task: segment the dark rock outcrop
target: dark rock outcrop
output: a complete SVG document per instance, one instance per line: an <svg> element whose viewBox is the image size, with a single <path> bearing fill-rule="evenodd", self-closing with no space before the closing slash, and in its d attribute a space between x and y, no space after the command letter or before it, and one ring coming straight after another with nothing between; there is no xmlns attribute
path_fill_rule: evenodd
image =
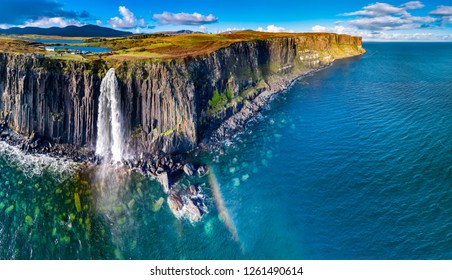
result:
<svg viewBox="0 0 452 280"><path fill-rule="evenodd" d="M178 218L185 218L192 222L196 222L200 220L204 214L208 212L207 207L204 202L204 195L200 186L196 186L192 185L184 190L172 190L170 195L168 196L167 201L171 211Z"/></svg>

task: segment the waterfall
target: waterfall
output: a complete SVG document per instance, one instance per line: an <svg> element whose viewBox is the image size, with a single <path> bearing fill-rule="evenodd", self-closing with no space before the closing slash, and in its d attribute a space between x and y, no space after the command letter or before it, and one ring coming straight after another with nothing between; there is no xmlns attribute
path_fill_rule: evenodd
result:
<svg viewBox="0 0 452 280"><path fill-rule="evenodd" d="M97 123L97 133L96 154L107 159L111 159L115 162L119 162L123 159L124 147L124 134L122 130L122 125L121 102L118 81L115 75L114 68L111 68L103 79L101 83L99 102L98 118Z"/></svg>

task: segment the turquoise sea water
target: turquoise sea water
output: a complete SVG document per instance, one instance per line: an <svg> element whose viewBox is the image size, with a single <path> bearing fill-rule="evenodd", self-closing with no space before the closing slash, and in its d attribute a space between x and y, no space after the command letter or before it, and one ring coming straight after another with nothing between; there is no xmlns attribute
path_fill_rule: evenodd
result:
<svg viewBox="0 0 452 280"><path fill-rule="evenodd" d="M193 159L211 164L211 178L195 179L204 186L210 212L197 224L174 218L166 203L159 203L161 197L165 197L158 184L138 175L98 170L78 173L67 163L55 162L46 158L32 159L0 144L0 259L7 259L256 259L452 259L452 77L452 43L369 43L364 45L368 52L364 56L335 62L333 66L298 81L287 91L276 96L270 105L245 132L225 144L224 154L200 154ZM224 225L209 186L214 175L239 239L231 235L231 225ZM102 174L116 174L110 178L102 178ZM189 184L186 178L180 184Z"/></svg>
<svg viewBox="0 0 452 280"><path fill-rule="evenodd" d="M111 50L107 48L98 47L86 46L56 46L55 49L66 50L64 49L72 50L76 50L84 52L88 52L101 53L110 52Z"/></svg>

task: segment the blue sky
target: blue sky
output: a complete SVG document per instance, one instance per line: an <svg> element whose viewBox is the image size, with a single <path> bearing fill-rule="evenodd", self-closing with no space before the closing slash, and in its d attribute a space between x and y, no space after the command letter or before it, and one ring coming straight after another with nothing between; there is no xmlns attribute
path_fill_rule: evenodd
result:
<svg viewBox="0 0 452 280"><path fill-rule="evenodd" d="M32 26L42 27L93 24L124 30L149 33L158 31L187 29L215 33L230 30L249 29L272 32L282 31L293 32L336 32L362 36L366 41L377 40L389 41L393 40L452 41L452 5L449 0L401 1L390 0L378 2L370 0L345 1L329 0L304 1L232 0L225 1L217 0L143 0L139 1L101 0L80 0L76 1L60 0L0 0L0 28Z"/></svg>

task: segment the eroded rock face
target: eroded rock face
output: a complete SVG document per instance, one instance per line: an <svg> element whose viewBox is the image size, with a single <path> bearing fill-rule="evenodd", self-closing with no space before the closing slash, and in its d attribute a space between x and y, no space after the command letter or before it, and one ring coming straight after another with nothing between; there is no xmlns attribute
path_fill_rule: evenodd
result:
<svg viewBox="0 0 452 280"><path fill-rule="evenodd" d="M44 59L33 58L24 56L0 53L0 85L1 97L0 108L3 113L8 115L7 120L9 127L25 135L30 135L33 131L38 135L52 140L56 142L74 144L78 146L90 146L95 142L96 132L97 104L101 79L96 75L88 74L87 65L80 63L67 64L61 61L54 61L48 62Z"/></svg>
<svg viewBox="0 0 452 280"><path fill-rule="evenodd" d="M301 34L297 37L273 39L249 42L240 42L200 57L155 62L147 61L131 61L122 63L116 70L119 82L121 100L128 153L136 156L142 154L171 154L193 150L203 139L208 138L228 119L246 107L246 112L242 114L244 121L262 106L255 99L263 93L274 92L286 87L293 78L312 70L324 66L339 58L362 54L361 38L334 34ZM67 143L92 149L96 146L98 103L101 81L108 66L100 62L93 63L57 60L13 54L0 53L0 110L9 127L25 135L29 135L34 132L41 137L60 143ZM215 92L228 97L226 102L215 107L212 101ZM238 129L242 127L241 122L231 122L228 127ZM229 134L226 129L215 137Z"/></svg>

